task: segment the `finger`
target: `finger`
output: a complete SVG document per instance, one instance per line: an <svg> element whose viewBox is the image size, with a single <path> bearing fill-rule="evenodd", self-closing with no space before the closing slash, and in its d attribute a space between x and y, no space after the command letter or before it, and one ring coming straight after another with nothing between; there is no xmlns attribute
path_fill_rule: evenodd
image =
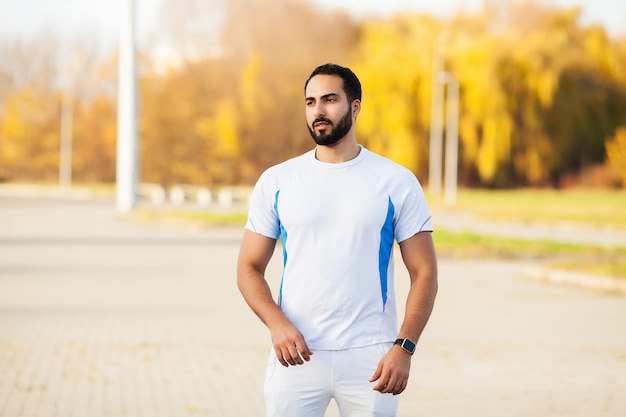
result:
<svg viewBox="0 0 626 417"><path fill-rule="evenodd" d="M380 376L382 377L378 378L378 382L376 386L373 389L382 393L384 393L387 388L389 378L386 376Z"/></svg>
<svg viewBox="0 0 626 417"><path fill-rule="evenodd" d="M374 386L373 390L378 391L382 393L382 392L386 386L387 385L383 382L381 381L380 380L376 386Z"/></svg>
<svg viewBox="0 0 626 417"><path fill-rule="evenodd" d="M396 381L389 380L384 386L382 391L380 392L385 394L394 392L395 382Z"/></svg>
<svg viewBox="0 0 626 417"><path fill-rule="evenodd" d="M297 345L296 344L295 348L298 355L299 363L299 364L303 364L305 360L306 361L309 361L310 359L307 350L302 349Z"/></svg>
<svg viewBox="0 0 626 417"><path fill-rule="evenodd" d="M297 364L296 360L292 357L291 353L287 350L285 354L284 355L285 359L288 364L293 366L297 365Z"/></svg>
<svg viewBox="0 0 626 417"><path fill-rule="evenodd" d="M393 395L398 395L402 393L406 388L408 382L409 381L405 379L396 383L396 388L393 393Z"/></svg>
<svg viewBox="0 0 626 417"><path fill-rule="evenodd" d="M405 390L407 385L407 381L404 381L401 385L400 383L400 388L393 393L393 395L398 395L400 394Z"/></svg>
<svg viewBox="0 0 626 417"><path fill-rule="evenodd" d="M391 392L392 386L392 385L389 380L384 381L386 380L382 378L381 378L378 385L374 388L376 390L383 394L385 394Z"/></svg>
<svg viewBox="0 0 626 417"><path fill-rule="evenodd" d="M369 382L378 381L377 385L373 389L382 393L386 388L389 380L391 376L387 370L385 370L382 364L379 364L377 369Z"/></svg>
<svg viewBox="0 0 626 417"><path fill-rule="evenodd" d="M286 360L292 365L300 365L304 363L300 352L295 344L288 344L284 346L284 355Z"/></svg>
<svg viewBox="0 0 626 417"><path fill-rule="evenodd" d="M390 393L394 395L396 395L400 394L403 390L403 384L402 380L398 379L397 379L394 383L392 387L389 392Z"/></svg>
<svg viewBox="0 0 626 417"><path fill-rule="evenodd" d="M379 379L382 373L382 366L379 364L373 375L370 379L369 382L373 382Z"/></svg>
<svg viewBox="0 0 626 417"><path fill-rule="evenodd" d="M299 353L304 360L308 362L309 360L310 362L310 356L314 354L313 353L308 347L305 341L303 340L302 340L296 343L296 348Z"/></svg>
<svg viewBox="0 0 626 417"><path fill-rule="evenodd" d="M293 362L292 365L300 365L304 363L303 359L301 358L300 354L295 346L291 347L290 347L289 351Z"/></svg>
<svg viewBox="0 0 626 417"><path fill-rule="evenodd" d="M282 351L277 347L275 347L275 352L277 359L282 366L286 367L290 366L289 365L285 359L284 359Z"/></svg>

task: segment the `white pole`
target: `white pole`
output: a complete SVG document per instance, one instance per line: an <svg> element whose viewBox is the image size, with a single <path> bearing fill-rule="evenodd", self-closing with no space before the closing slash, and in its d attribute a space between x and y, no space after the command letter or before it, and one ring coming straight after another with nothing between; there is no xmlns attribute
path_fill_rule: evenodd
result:
<svg viewBox="0 0 626 417"><path fill-rule="evenodd" d="M449 206L456 206L457 196L458 158L458 136L459 90L459 83L455 76L451 73L447 73L447 80L448 84L447 97L446 131L445 148L445 166L444 203Z"/></svg>
<svg viewBox="0 0 626 417"><path fill-rule="evenodd" d="M72 91L69 88L63 95L61 111L60 151L59 168L59 186L70 186L72 179L72 164L73 130L73 104L74 100Z"/></svg>
<svg viewBox="0 0 626 417"><path fill-rule="evenodd" d="M135 28L135 0L122 0L122 15L120 33L118 95L118 115L116 189L117 205L118 210L122 212L132 211L136 203L138 176L138 153L137 100Z"/></svg>
<svg viewBox="0 0 626 417"><path fill-rule="evenodd" d="M443 136L443 89L444 87L439 78L444 69L445 45L448 37L447 32L441 32L437 37L434 44L433 55L431 109L430 144L428 190L434 194L439 194L441 190Z"/></svg>

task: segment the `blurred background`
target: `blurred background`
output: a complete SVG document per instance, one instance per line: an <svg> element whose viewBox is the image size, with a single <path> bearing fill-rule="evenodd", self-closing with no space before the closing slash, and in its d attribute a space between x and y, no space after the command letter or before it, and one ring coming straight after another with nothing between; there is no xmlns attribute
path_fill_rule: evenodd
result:
<svg viewBox="0 0 626 417"><path fill-rule="evenodd" d="M626 2L611 0L510 1L500 0L136 0L138 189L140 203L129 213L115 210L113 199L118 183L118 88L123 12L131 0L0 0L0 375L0 416L252 416L263 410L262 384L268 348L267 330L248 309L236 288L234 270L250 189L263 170L314 146L305 126L303 84L314 67L330 61L353 68L364 86L363 106L357 129L358 142L412 169L425 187L433 218L441 284L436 311L420 344L419 367L401 404L402 415L507 416L624 417L626 405L626 129ZM275 255L269 276L275 289L280 284L282 258ZM400 298L409 291L400 266L396 282Z"/></svg>
<svg viewBox="0 0 626 417"><path fill-rule="evenodd" d="M578 187L623 188L626 183L626 25L626 4L612 1L382 1L206 0L137 0L140 168L140 183L163 185L251 185L266 167L312 148L312 143L305 128L302 105L303 83L314 66L331 61L353 68L364 84L363 114L358 125L358 140L367 147L409 167L425 185L429 183L429 146L434 70L440 56L441 70L458 81L458 185L463 188ZM118 53L121 0L0 1L0 181L56 184L60 179L62 129L71 134L70 178L73 184L115 183Z"/></svg>

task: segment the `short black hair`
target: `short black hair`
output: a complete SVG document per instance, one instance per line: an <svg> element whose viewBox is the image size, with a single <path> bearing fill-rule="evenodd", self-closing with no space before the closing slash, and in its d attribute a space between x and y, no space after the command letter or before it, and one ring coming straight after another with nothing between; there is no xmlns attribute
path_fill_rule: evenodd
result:
<svg viewBox="0 0 626 417"><path fill-rule="evenodd" d="M356 99L361 100L362 93L361 84L358 78L353 71L348 68L336 64L326 63L328 64L321 65L315 68L305 83L304 87L306 95L306 88L310 80L315 76L320 74L327 75L335 75L340 77L343 81L343 88L350 103L351 103Z"/></svg>

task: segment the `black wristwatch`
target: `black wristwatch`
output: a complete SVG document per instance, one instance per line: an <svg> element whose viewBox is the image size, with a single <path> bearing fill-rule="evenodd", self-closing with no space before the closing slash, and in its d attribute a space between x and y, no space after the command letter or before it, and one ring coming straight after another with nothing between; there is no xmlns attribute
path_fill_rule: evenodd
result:
<svg viewBox="0 0 626 417"><path fill-rule="evenodd" d="M397 339L394 343L394 345L400 345L405 351L411 355L413 355L415 351L416 345L415 343L410 340L405 338L403 339L399 338L401 339Z"/></svg>

